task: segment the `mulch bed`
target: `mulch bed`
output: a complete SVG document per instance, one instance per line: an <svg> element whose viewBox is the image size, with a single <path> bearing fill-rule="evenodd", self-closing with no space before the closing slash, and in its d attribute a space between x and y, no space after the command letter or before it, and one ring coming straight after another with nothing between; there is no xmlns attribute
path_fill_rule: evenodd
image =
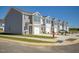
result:
<svg viewBox="0 0 79 59"><path fill-rule="evenodd" d="M79 35L75 35L78 37L79 37Z"/></svg>
<svg viewBox="0 0 79 59"><path fill-rule="evenodd" d="M70 38L65 41L71 41L78 40L74 38Z"/></svg>

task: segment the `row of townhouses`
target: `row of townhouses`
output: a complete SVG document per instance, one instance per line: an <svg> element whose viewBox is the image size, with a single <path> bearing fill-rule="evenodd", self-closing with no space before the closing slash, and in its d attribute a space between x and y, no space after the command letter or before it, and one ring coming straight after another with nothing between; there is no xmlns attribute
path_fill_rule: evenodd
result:
<svg viewBox="0 0 79 59"><path fill-rule="evenodd" d="M56 18L48 16L43 16L38 12L27 12L19 10L20 9L11 8L7 15L6 14L5 21L5 27L4 32L6 33L21 34L25 34L23 35L28 34L32 34L36 35L43 34L52 34L54 32L56 34L58 34L60 30L64 30L68 32L69 31L69 27L67 22L59 20L56 19Z"/></svg>

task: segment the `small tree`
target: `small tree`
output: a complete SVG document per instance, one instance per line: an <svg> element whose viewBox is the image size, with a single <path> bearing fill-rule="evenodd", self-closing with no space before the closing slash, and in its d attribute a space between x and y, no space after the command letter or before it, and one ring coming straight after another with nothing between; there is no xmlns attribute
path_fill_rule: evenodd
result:
<svg viewBox="0 0 79 59"><path fill-rule="evenodd" d="M55 37L55 34L53 30L52 32L52 36Z"/></svg>
<svg viewBox="0 0 79 59"><path fill-rule="evenodd" d="M56 18L52 18L51 24L52 28L52 36L55 37L54 28L54 19Z"/></svg>

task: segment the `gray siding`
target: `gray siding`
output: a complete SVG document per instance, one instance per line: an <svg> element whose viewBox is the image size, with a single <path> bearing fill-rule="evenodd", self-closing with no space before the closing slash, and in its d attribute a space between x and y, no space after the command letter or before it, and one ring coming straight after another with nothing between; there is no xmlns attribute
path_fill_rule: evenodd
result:
<svg viewBox="0 0 79 59"><path fill-rule="evenodd" d="M5 19L5 32L8 33L18 34L22 34L22 17L21 13L16 10L12 9L11 9Z"/></svg>

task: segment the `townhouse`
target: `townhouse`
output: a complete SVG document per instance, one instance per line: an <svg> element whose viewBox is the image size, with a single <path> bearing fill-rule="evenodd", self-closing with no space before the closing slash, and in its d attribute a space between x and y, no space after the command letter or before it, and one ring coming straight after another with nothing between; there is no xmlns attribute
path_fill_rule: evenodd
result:
<svg viewBox="0 0 79 59"><path fill-rule="evenodd" d="M51 19L53 19L49 16L46 16L44 20L45 20L45 33L47 34L51 34Z"/></svg>
<svg viewBox="0 0 79 59"><path fill-rule="evenodd" d="M12 7L5 18L5 33L9 33L18 34L40 34L41 33L41 29L40 31L41 27L41 21L42 17L39 12L25 12L18 9L13 8Z"/></svg>
<svg viewBox="0 0 79 59"><path fill-rule="evenodd" d="M52 31L54 31L55 33L58 33L59 31L63 29L63 30L66 30L67 31L68 25L66 26L66 24L65 24L62 26L61 24L60 24L61 22L55 19L56 19L49 16L43 16L39 12L25 12L25 11L22 11L18 9L12 8L10 10L6 16L5 18L5 28L4 31L5 31L5 33L22 34L25 35L25 34L34 34L34 35L39 35L39 34L52 34ZM63 29L63 26L64 26L64 29ZM65 28L65 26L67 27ZM62 22L65 23L65 22Z"/></svg>

